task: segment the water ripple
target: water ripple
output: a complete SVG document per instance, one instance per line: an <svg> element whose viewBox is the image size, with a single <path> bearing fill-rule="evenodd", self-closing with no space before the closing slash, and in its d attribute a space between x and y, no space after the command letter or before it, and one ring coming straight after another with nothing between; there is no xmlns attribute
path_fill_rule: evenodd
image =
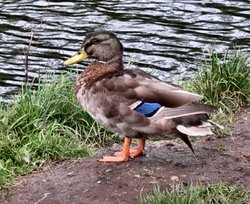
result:
<svg viewBox="0 0 250 204"><path fill-rule="evenodd" d="M66 1L45 1L23 0L18 2L7 0L0 3L0 95L6 97L7 94L19 89L25 79L24 72L24 51L27 49L32 30L34 36L29 56L29 80L49 72L61 73L66 71L62 63L67 57L76 53L82 40L86 34L95 30L105 29L113 31L118 35L125 47L125 64L132 61L132 65L147 70L155 69L154 73L164 80L173 81L191 76L196 61L201 59L204 51L213 49L220 53L224 52L229 45L236 44L244 49L249 51L250 39L250 6L249 1L245 0L238 1L234 0L222 1L217 0L195 1L177 1L173 0L166 2L161 0L149 1L144 0L139 2L133 1L92 1L80 0L72 2ZM77 70L82 65L75 65Z"/></svg>

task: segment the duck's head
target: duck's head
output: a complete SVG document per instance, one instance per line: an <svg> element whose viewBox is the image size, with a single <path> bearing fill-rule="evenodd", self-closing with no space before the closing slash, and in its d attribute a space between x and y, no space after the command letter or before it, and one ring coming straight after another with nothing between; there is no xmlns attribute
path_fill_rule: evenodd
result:
<svg viewBox="0 0 250 204"><path fill-rule="evenodd" d="M81 46L79 53L64 62L64 65L69 65L77 63L87 58L93 58L99 61L117 66L121 66L121 69L123 63L122 59L123 53L123 47L116 35L108 31L98 31L90 34L85 37Z"/></svg>

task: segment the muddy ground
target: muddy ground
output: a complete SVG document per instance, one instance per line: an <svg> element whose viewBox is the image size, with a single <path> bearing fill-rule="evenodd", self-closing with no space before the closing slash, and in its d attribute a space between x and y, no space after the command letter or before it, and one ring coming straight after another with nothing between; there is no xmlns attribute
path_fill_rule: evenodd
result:
<svg viewBox="0 0 250 204"><path fill-rule="evenodd" d="M55 162L48 166L40 172L33 172L32 174L21 177L16 183L12 194L8 199L0 200L2 204L57 204L80 203L87 204L91 203L96 204L111 204L136 203L157 185L163 189L172 185L173 183L180 182L186 185L199 182L215 182L226 181L230 184L239 184L249 188L250 186L250 108L244 110L237 117L233 127L231 129L233 133L231 137L204 137L192 143L196 153L195 157L185 144L171 141L159 142L149 142L146 146L146 156L141 157L122 164L110 164L97 162L95 158L71 161ZM120 145L115 145L111 148L100 150L101 154L109 154L121 147Z"/></svg>

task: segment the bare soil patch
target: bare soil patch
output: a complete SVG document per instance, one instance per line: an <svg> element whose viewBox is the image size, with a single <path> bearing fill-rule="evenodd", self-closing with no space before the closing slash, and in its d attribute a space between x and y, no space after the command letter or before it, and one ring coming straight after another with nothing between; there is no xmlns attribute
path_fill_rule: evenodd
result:
<svg viewBox="0 0 250 204"><path fill-rule="evenodd" d="M239 184L249 188L250 182L250 108L246 108L238 115L232 128L233 135L230 137L204 137L193 143L196 154L195 157L185 144L171 141L157 142L149 142L146 146L146 156L138 158L128 162L120 164L106 164L97 162L95 158L70 161L55 162L48 166L42 172L36 172L22 177L17 181L11 196L6 199L0 199L2 204L18 204L16 203L28 204L32 203L47 204L81 203L108 204L138 203L141 197L152 191L156 185L163 189L171 185L175 182L181 182L187 185L191 183L227 181L230 184ZM113 147L101 150L101 155L108 154L122 147L119 145L114 145Z"/></svg>

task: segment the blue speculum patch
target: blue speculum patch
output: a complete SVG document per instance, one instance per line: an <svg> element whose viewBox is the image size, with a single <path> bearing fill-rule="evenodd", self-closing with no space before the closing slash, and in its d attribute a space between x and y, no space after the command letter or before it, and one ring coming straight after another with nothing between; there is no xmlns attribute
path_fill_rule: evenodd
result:
<svg viewBox="0 0 250 204"><path fill-rule="evenodd" d="M144 102L143 102L139 104L134 110L140 113L146 115L144 116L150 117L154 115L161 107L162 106L158 103Z"/></svg>

